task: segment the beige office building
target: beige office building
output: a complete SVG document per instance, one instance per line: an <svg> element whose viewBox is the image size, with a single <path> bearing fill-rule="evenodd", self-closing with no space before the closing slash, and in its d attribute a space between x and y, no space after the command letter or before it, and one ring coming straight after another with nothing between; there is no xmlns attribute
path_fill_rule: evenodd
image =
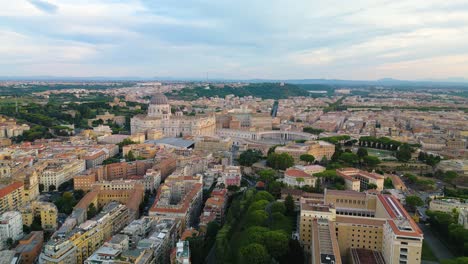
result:
<svg viewBox="0 0 468 264"><path fill-rule="evenodd" d="M365 249L376 253L375 259L383 257L385 263L396 264L407 264L420 263L423 237L422 232L397 199L390 195L383 195L372 192L363 193L352 191L325 190L325 194L323 200L301 198L300 229L300 240L305 250L315 256L322 254L314 244L314 233L318 229L324 229L323 226L313 226L328 221L328 226L334 226L335 235L326 235L325 238L331 241L323 242L337 249L333 251L328 250L330 259L335 259L335 263L350 256L350 252L354 252L351 258L357 261L357 253L352 249ZM331 254L337 250L340 254Z"/></svg>

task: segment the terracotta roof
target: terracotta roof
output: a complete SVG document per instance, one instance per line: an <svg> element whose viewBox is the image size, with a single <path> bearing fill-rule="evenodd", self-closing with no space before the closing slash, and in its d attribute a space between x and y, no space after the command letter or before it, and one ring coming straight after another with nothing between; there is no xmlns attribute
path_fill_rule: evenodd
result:
<svg viewBox="0 0 468 264"><path fill-rule="evenodd" d="M336 171L338 175L343 177L347 178L355 176L359 176L368 178L379 179L383 179L385 178L381 175L374 173L372 173L365 171L353 168L343 168L341 169L337 169Z"/></svg>
<svg viewBox="0 0 468 264"><path fill-rule="evenodd" d="M394 221L390 220L389 223L393 230L395 234L413 236L422 236L422 232L418 226L414 221L407 211L405 210L401 204L396 198L391 195L378 195L379 200L382 204L392 219L395 220L403 218L407 220L411 227L413 231L403 231L398 228L394 222Z"/></svg>
<svg viewBox="0 0 468 264"><path fill-rule="evenodd" d="M256 187L259 188L264 188L265 187L265 183L261 181L259 181L258 183L257 181Z"/></svg>
<svg viewBox="0 0 468 264"><path fill-rule="evenodd" d="M19 188L24 186L25 185L21 182L15 182L1 189L0 190L0 198L2 198Z"/></svg>
<svg viewBox="0 0 468 264"><path fill-rule="evenodd" d="M287 169L285 172L285 176L292 177L303 178L312 177L312 176L301 170L295 169Z"/></svg>

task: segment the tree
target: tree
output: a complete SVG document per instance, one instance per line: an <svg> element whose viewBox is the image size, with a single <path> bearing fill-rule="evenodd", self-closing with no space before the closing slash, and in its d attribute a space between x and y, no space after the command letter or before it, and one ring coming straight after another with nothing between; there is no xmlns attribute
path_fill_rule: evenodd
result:
<svg viewBox="0 0 468 264"><path fill-rule="evenodd" d="M275 149L279 146L283 146L281 145L275 145L271 147L268 149L267 155L271 155L270 154L275 152Z"/></svg>
<svg viewBox="0 0 468 264"><path fill-rule="evenodd" d="M411 149L410 145L405 143L406 144L401 145L397 151L396 153L396 157L399 161L404 162L408 162L411 158L412 149Z"/></svg>
<svg viewBox="0 0 468 264"><path fill-rule="evenodd" d="M12 248L14 242L12 238L10 237L8 237L6 241L7 248L10 249Z"/></svg>
<svg viewBox="0 0 468 264"><path fill-rule="evenodd" d="M127 161L135 161L136 159L136 158L131 150L127 153L127 154L125 158L126 158Z"/></svg>
<svg viewBox="0 0 468 264"><path fill-rule="evenodd" d="M128 138L125 139L121 142L117 144L119 147L120 151L122 150L123 146L134 144L137 144L137 142L135 142Z"/></svg>
<svg viewBox="0 0 468 264"><path fill-rule="evenodd" d="M270 169L264 169L256 173L259 175L259 179L267 184L274 181L276 173L274 170Z"/></svg>
<svg viewBox="0 0 468 264"><path fill-rule="evenodd" d="M451 183L454 179L458 177L458 174L456 172L452 171L447 171L444 175L444 181Z"/></svg>
<svg viewBox="0 0 468 264"><path fill-rule="evenodd" d="M273 181L267 184L267 191L271 194L276 198L279 198L281 195L281 189L286 185L282 182L277 181Z"/></svg>
<svg viewBox="0 0 468 264"><path fill-rule="evenodd" d="M321 165L327 165L329 161L327 157L325 156L323 156L320 162Z"/></svg>
<svg viewBox="0 0 468 264"><path fill-rule="evenodd" d="M277 259L287 253L288 247L288 241L289 243L288 236L282 231L268 231L270 232L266 232L264 244L270 255L276 259Z"/></svg>
<svg viewBox="0 0 468 264"><path fill-rule="evenodd" d="M64 192L63 195L56 200L55 199L54 203L57 207L60 213L71 214L72 211L77 202L72 193L68 192Z"/></svg>
<svg viewBox="0 0 468 264"><path fill-rule="evenodd" d="M227 188L229 192L237 192L240 188L239 186L233 185L229 185Z"/></svg>
<svg viewBox="0 0 468 264"><path fill-rule="evenodd" d="M71 179L71 180L63 182L63 183L59 185L58 190L60 192L62 192L69 188L73 188L73 179Z"/></svg>
<svg viewBox="0 0 468 264"><path fill-rule="evenodd" d="M215 221L210 221L207 226L206 237L209 238L215 238L220 228L220 224Z"/></svg>
<svg viewBox="0 0 468 264"><path fill-rule="evenodd" d="M369 183L367 186L367 188L368 190L377 189L377 185L373 183Z"/></svg>
<svg viewBox="0 0 468 264"><path fill-rule="evenodd" d="M353 153L349 153L345 152L346 153L342 153L339 157L339 160L344 163L346 164L353 165L357 163L358 163L359 159L357 155Z"/></svg>
<svg viewBox="0 0 468 264"><path fill-rule="evenodd" d="M301 245L298 240L294 239L290 239L289 241L289 245L287 254L282 257L280 261L280 263L303 263L305 262L304 257L304 251Z"/></svg>
<svg viewBox="0 0 468 264"><path fill-rule="evenodd" d="M203 250L204 242L202 237L198 237L194 236L195 237L191 237L187 238L188 243L189 241L190 255L191 263L196 264L202 264L204 260L204 254ZM156 263L161 263L166 262L162 259L158 259L157 261L156 259Z"/></svg>
<svg viewBox="0 0 468 264"><path fill-rule="evenodd" d="M247 241L249 241L249 243L253 243L264 244L265 236L266 232L270 231L269 230L268 228L259 226L251 226L253 227L249 227L246 231Z"/></svg>
<svg viewBox="0 0 468 264"><path fill-rule="evenodd" d="M247 225L250 226L265 226L268 218L268 214L263 210L256 210L251 212L250 212L247 217Z"/></svg>
<svg viewBox="0 0 468 264"><path fill-rule="evenodd" d="M265 191L260 191L255 194L254 202L255 201L266 200L270 202L274 200L274 197L269 193Z"/></svg>
<svg viewBox="0 0 468 264"><path fill-rule="evenodd" d="M248 211L250 212L258 210L264 210L269 203L269 201L267 200L260 200L253 202L249 207Z"/></svg>
<svg viewBox="0 0 468 264"><path fill-rule="evenodd" d="M357 156L361 159L362 159L366 156L368 156L368 152L366 148L359 147L361 148L358 148L357 152Z"/></svg>
<svg viewBox="0 0 468 264"><path fill-rule="evenodd" d="M295 215L295 206L293 197L289 194L288 194L285 199L285 201L286 215L293 216Z"/></svg>
<svg viewBox="0 0 468 264"><path fill-rule="evenodd" d="M363 159L363 164L368 167L373 168L377 166L377 165L381 163L380 159L378 157L372 156L364 156Z"/></svg>
<svg viewBox="0 0 468 264"><path fill-rule="evenodd" d="M238 161L240 165L245 166L251 166L262 158L262 154L260 151L251 149L248 149L240 154Z"/></svg>
<svg viewBox="0 0 468 264"><path fill-rule="evenodd" d="M49 186L49 191L51 192L56 190L56 186L52 184L52 185Z"/></svg>
<svg viewBox="0 0 468 264"><path fill-rule="evenodd" d="M95 207L94 203L91 203L88 207L87 214L87 218L90 219L97 215L97 211L98 212L96 207Z"/></svg>
<svg viewBox="0 0 468 264"><path fill-rule="evenodd" d="M274 202L271 204L270 211L272 214L276 212L278 212L282 214L284 214L286 211L286 207L284 203L280 202Z"/></svg>
<svg viewBox="0 0 468 264"><path fill-rule="evenodd" d="M268 253L266 249L263 245L256 243L252 243L240 249L240 256L242 260L241 264L242 263L257 264L265 264L269 263L269 257Z"/></svg>
<svg viewBox="0 0 468 264"><path fill-rule="evenodd" d="M394 187L392 180L390 177L386 177L388 178L385 178L384 183L384 187L387 189L393 189Z"/></svg>
<svg viewBox="0 0 468 264"><path fill-rule="evenodd" d="M271 153L267 158L267 165L275 169L284 170L285 170L290 167L294 166L294 158L290 155L287 153L280 153L282 154L275 153Z"/></svg>
<svg viewBox="0 0 468 264"><path fill-rule="evenodd" d="M441 261L441 264L468 264L468 257L459 257L457 258L449 259L445 259Z"/></svg>
<svg viewBox="0 0 468 264"><path fill-rule="evenodd" d="M83 190L79 189L75 190L74 189L73 195L75 200L79 201L80 200L84 197L84 193L85 194Z"/></svg>
<svg viewBox="0 0 468 264"><path fill-rule="evenodd" d="M309 164L315 161L315 157L313 155L307 154L303 154L301 155L300 156L300 160L308 163Z"/></svg>
<svg viewBox="0 0 468 264"><path fill-rule="evenodd" d="M23 225L23 233L28 234L31 232L31 228L29 226L25 225Z"/></svg>
<svg viewBox="0 0 468 264"><path fill-rule="evenodd" d="M32 232L33 231L39 231L43 230L42 225L41 217L39 216L34 216L33 221L30 228Z"/></svg>
<svg viewBox="0 0 468 264"><path fill-rule="evenodd" d="M325 131L321 129L317 129L312 127L303 127L303 132L309 133L311 134L318 135L323 132Z"/></svg>
<svg viewBox="0 0 468 264"><path fill-rule="evenodd" d="M416 207L424 205L424 201L422 201L422 200L419 196L411 195L406 197L405 200L406 205L413 210L415 210Z"/></svg>
<svg viewBox="0 0 468 264"><path fill-rule="evenodd" d="M44 190L44 184L40 183L39 186L39 191L41 194Z"/></svg>

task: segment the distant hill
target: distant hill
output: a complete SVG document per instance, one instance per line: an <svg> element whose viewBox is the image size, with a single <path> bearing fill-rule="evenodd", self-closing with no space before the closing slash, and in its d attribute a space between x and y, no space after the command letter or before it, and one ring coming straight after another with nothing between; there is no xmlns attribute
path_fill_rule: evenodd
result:
<svg viewBox="0 0 468 264"><path fill-rule="evenodd" d="M166 95L173 98L188 100L195 100L201 97L224 97L230 94L241 97L244 96L249 96L260 97L264 99L282 99L295 96L305 96L309 95L307 90L296 85L288 84L280 85L280 83L253 83L248 85L240 87L236 87L228 85L224 85L224 87L217 87L213 85L207 86L199 86L192 88L185 88L179 91L168 93Z"/></svg>

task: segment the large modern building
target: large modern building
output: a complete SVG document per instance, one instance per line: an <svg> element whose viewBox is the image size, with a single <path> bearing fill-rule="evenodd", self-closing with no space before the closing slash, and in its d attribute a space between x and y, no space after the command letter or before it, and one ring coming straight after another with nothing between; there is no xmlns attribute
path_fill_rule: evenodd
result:
<svg viewBox="0 0 468 264"><path fill-rule="evenodd" d="M151 99L148 109L148 115L140 115L134 116L131 120L131 134L142 133L147 134L155 129L161 131L165 136L174 137L189 135L200 136L207 136L215 134L216 122L214 115L192 116L187 116L180 112L176 112L173 116L171 112L171 107L167 98L167 97L160 93L156 93Z"/></svg>
<svg viewBox="0 0 468 264"><path fill-rule="evenodd" d="M302 198L300 204L301 208L300 217L300 241L306 251L311 253L313 257L324 256L322 262L317 259L314 263L333 263L323 261L334 259L334 263L340 263L341 259L356 258L356 253L353 249L364 249L381 253L386 264L412 264L421 262L423 235L419 228L397 199L390 195L382 195L375 192L366 192L326 190L323 200Z"/></svg>

